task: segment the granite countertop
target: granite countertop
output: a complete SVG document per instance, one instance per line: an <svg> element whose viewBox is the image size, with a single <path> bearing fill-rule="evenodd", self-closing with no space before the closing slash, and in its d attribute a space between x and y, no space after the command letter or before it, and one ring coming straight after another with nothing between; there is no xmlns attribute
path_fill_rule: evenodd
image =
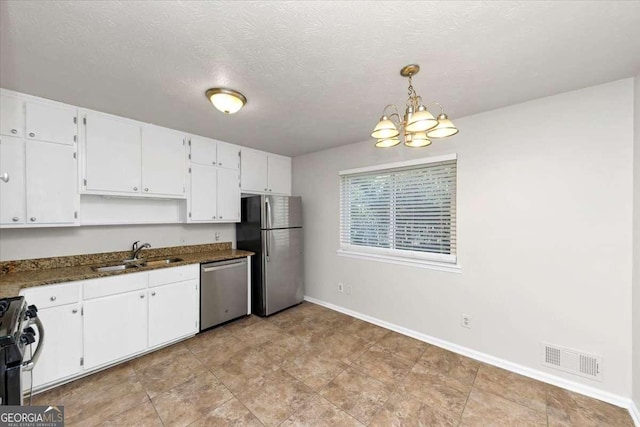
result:
<svg viewBox="0 0 640 427"><path fill-rule="evenodd" d="M254 255L254 252L232 249L230 243L195 245L143 250L140 257L141 261L165 257L179 257L182 261L161 265L157 264L124 270L108 272L98 272L91 269L96 266L117 264L130 255L130 251L81 255L0 262L0 298L17 296L21 289L51 284L113 276L201 263L240 258Z"/></svg>

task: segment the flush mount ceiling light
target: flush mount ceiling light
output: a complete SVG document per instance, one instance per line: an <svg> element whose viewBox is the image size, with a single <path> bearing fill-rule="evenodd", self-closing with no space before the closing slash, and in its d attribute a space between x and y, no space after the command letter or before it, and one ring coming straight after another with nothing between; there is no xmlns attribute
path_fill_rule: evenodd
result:
<svg viewBox="0 0 640 427"><path fill-rule="evenodd" d="M423 103L421 97L417 94L412 85L412 77L419 72L420 68L416 63L402 67L400 74L409 79L408 94L405 111L403 119L399 114L398 108L392 104L387 105L383 110L383 114L370 136L377 139L375 146L379 148L386 148L395 146L401 143L400 134L406 146L415 148L426 147L432 143L431 138L442 138L454 135L459 131L444 112L441 104L435 102L429 105L437 105L440 109L440 114L435 118L427 109ZM396 110L387 116L387 109Z"/></svg>
<svg viewBox="0 0 640 427"><path fill-rule="evenodd" d="M213 88L206 91L206 95L216 109L226 114L232 114L238 111L246 104L247 100L240 92L231 89L223 88Z"/></svg>

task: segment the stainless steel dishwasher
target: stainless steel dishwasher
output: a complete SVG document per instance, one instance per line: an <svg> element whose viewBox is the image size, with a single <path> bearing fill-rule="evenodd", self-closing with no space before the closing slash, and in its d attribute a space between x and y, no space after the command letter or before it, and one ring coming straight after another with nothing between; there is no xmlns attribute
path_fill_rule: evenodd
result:
<svg viewBox="0 0 640 427"><path fill-rule="evenodd" d="M244 315L248 314L248 280L247 259L239 259L202 264L200 274L201 283L200 302L200 327L201 331Z"/></svg>

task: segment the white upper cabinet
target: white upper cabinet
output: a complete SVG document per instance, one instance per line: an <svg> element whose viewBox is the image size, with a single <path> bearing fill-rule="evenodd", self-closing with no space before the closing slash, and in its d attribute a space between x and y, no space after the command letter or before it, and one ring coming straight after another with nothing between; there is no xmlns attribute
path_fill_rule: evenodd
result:
<svg viewBox="0 0 640 427"><path fill-rule="evenodd" d="M85 130L83 146L84 167L83 192L90 194L102 194L125 195L141 197L186 198L185 178L186 167L184 134L169 129L95 112L82 111Z"/></svg>
<svg viewBox="0 0 640 427"><path fill-rule="evenodd" d="M25 155L24 140L17 138L2 136L0 138L0 224L24 224L25 220Z"/></svg>
<svg viewBox="0 0 640 427"><path fill-rule="evenodd" d="M74 146L2 136L0 142L0 176L6 176L7 182L0 180L0 226L5 227L58 226L76 225L79 200L77 190L77 163Z"/></svg>
<svg viewBox="0 0 640 427"><path fill-rule="evenodd" d="M191 172L190 194L188 207L189 211L187 216L188 222L240 222L240 190L239 186L240 178L238 170L219 168L211 166L192 164L190 168Z"/></svg>
<svg viewBox="0 0 640 427"><path fill-rule="evenodd" d="M69 145L73 145L76 141L77 129L77 109L69 107L30 101L26 101L26 137L30 139Z"/></svg>
<svg viewBox="0 0 640 427"><path fill-rule="evenodd" d="M26 141L26 222L30 224L76 224L78 204L77 179L77 167L74 147L38 141Z"/></svg>
<svg viewBox="0 0 640 427"><path fill-rule="evenodd" d="M144 194L168 196L186 197L185 178L185 138L184 134L168 129L150 125L142 127L142 186Z"/></svg>
<svg viewBox="0 0 640 427"><path fill-rule="evenodd" d="M250 149L242 148L241 155L241 188L243 191L258 192L268 192L267 181L267 153Z"/></svg>
<svg viewBox="0 0 640 427"><path fill-rule="evenodd" d="M225 221L231 221L240 222L240 203L241 201L239 184L240 178L238 170L219 168L217 171L217 210L218 220Z"/></svg>
<svg viewBox="0 0 640 427"><path fill-rule="evenodd" d="M206 165L238 170L240 167L240 146L195 135L189 135L190 154L189 158L192 164Z"/></svg>
<svg viewBox="0 0 640 427"><path fill-rule="evenodd" d="M291 159L286 157L246 148L242 148L241 157L241 187L242 191L253 193L279 194L290 195L291 191Z"/></svg>
<svg viewBox="0 0 640 427"><path fill-rule="evenodd" d="M2 94L0 97L0 134L17 137L25 137L25 100L9 95Z"/></svg>
<svg viewBox="0 0 640 427"><path fill-rule="evenodd" d="M84 177L83 186L86 192L137 194L141 193L141 126L136 122L104 114L88 111L83 113L84 139Z"/></svg>
<svg viewBox="0 0 640 427"><path fill-rule="evenodd" d="M222 168L238 170L240 169L240 147L236 145L218 141L217 144L217 166Z"/></svg>
<svg viewBox="0 0 640 427"><path fill-rule="evenodd" d="M211 222L217 220L217 170L215 167L196 164L192 164L190 176L191 178L190 188L189 207L188 222Z"/></svg>
<svg viewBox="0 0 640 427"><path fill-rule="evenodd" d="M192 163L213 166L217 165L217 145L215 140L194 135L189 136L190 146L190 159Z"/></svg>
<svg viewBox="0 0 640 427"><path fill-rule="evenodd" d="M270 192L281 194L291 194L291 158L281 156L269 155L268 158L267 175L268 191Z"/></svg>

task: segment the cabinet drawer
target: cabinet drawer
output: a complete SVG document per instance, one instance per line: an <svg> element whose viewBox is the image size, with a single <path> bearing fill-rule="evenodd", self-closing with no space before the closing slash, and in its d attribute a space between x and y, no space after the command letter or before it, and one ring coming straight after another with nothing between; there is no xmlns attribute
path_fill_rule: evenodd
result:
<svg viewBox="0 0 640 427"><path fill-rule="evenodd" d="M84 282L83 291L83 299L86 300L138 290L145 289L148 283L148 273L142 272L89 280Z"/></svg>
<svg viewBox="0 0 640 427"><path fill-rule="evenodd" d="M67 304L76 303L79 301L80 282L73 282L57 285L48 285L30 289L26 289L20 292L25 298L28 305L35 304L38 309L42 309L59 306Z"/></svg>
<svg viewBox="0 0 640 427"><path fill-rule="evenodd" d="M199 278L199 264L193 264L184 266L170 268L166 268L152 271L149 272L149 286L152 287Z"/></svg>

